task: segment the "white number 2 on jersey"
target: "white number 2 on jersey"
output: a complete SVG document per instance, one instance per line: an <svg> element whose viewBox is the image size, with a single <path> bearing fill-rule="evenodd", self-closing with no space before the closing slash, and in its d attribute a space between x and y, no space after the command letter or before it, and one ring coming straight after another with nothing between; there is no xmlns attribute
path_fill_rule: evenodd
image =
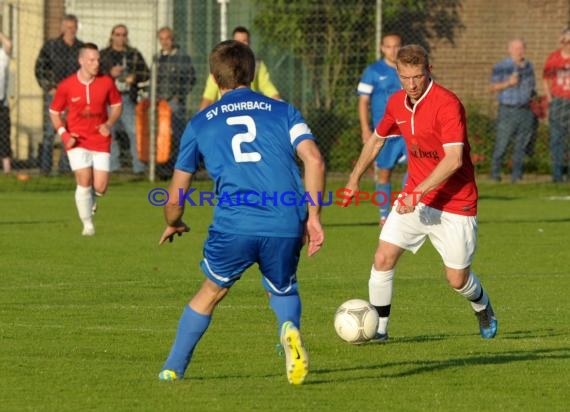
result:
<svg viewBox="0 0 570 412"><path fill-rule="evenodd" d="M238 162L257 162L261 160L261 154L258 152L243 152L240 144L253 142L256 138L256 126L252 116L235 116L233 117L229 117L226 121L228 125L243 125L247 127L247 132L235 134L232 139L232 149L235 161Z"/></svg>

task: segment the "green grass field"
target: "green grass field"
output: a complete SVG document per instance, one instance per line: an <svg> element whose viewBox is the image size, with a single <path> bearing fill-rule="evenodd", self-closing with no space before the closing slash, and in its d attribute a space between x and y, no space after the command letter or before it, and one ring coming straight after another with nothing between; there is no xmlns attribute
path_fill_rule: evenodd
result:
<svg viewBox="0 0 570 412"><path fill-rule="evenodd" d="M331 324L337 305L350 298L367 298L369 272L378 235L377 212L371 203L346 209L326 207L323 215L327 238L325 248L314 258L303 257L298 273L304 305L303 335L311 357L311 372L303 386L288 385L283 360L275 354L276 325L262 289L257 268L250 269L218 308L211 326L198 347L185 381L161 383L156 378L170 347L182 308L203 279L198 264L212 211L207 207L187 208L186 215L193 232L168 245L157 247L164 226L161 208L151 206L146 197L151 188L164 185L115 179L96 216L97 236L83 239L76 214L72 178L33 179L25 183L2 177L0 187L0 411L344 411L567 411L570 404L570 187L547 184L480 184L479 245L473 268L490 294L499 322L499 335L492 341L481 340L470 306L446 285L439 257L428 242L417 255L405 254L397 270L388 344L353 346L339 340ZM211 190L209 182L198 182L199 189ZM330 182L330 190L339 187L342 182Z"/></svg>

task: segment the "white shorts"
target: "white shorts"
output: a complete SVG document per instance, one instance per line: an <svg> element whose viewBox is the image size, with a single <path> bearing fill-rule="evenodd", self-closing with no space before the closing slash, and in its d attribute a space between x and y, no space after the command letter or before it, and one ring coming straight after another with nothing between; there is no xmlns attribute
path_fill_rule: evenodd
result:
<svg viewBox="0 0 570 412"><path fill-rule="evenodd" d="M394 208L389 215L380 235L380 239L410 251L416 253L425 241L428 236L432 244L441 256L446 267L454 269L463 269L471 265L477 242L477 216L465 216L442 211L419 203L413 213L399 214Z"/></svg>
<svg viewBox="0 0 570 412"><path fill-rule="evenodd" d="M67 152L67 153L72 171L91 167L95 170L110 172L110 153L104 152L94 151L82 148L73 148Z"/></svg>

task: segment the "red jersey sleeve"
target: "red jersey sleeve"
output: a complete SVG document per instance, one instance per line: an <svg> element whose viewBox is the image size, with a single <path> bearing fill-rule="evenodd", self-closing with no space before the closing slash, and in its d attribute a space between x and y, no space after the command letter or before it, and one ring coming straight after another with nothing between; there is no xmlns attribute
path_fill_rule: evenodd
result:
<svg viewBox="0 0 570 412"><path fill-rule="evenodd" d="M398 125L395 119L393 112L394 105L393 103L394 99L390 98L387 105L384 115L381 120L376 127L375 132L379 137L397 136L402 134Z"/></svg>
<svg viewBox="0 0 570 412"><path fill-rule="evenodd" d="M453 143L465 143L467 134L466 125L466 117L464 108L458 99L454 98L455 99L449 99L446 103L441 105L437 118L441 132L439 135L441 140L442 145Z"/></svg>
<svg viewBox="0 0 570 412"><path fill-rule="evenodd" d="M117 88L115 83L111 77L110 76L106 76L106 80L108 80L109 86L109 93L108 102L110 106L114 106L120 104L122 104L122 100L121 95Z"/></svg>
<svg viewBox="0 0 570 412"><path fill-rule="evenodd" d="M56 113L60 113L66 110L67 104L68 86L67 88L68 81L62 81L58 86L51 104L49 110Z"/></svg>

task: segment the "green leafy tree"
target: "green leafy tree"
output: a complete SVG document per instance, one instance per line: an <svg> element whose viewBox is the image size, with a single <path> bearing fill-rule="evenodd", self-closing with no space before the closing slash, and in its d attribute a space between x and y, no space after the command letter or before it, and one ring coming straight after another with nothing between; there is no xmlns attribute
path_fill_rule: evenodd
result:
<svg viewBox="0 0 570 412"><path fill-rule="evenodd" d="M360 142L358 120L356 116L356 86L363 69L375 59L376 46L376 0L253 0L256 6L254 21L255 30L269 49L278 50L278 54L292 56L303 68L304 78L298 79L298 74L288 74L299 80L293 83L309 85L302 92L304 96L301 108L319 139L331 170L348 170L358 153ZM405 43L420 43L429 50L432 42L439 39L453 43L455 32L462 27L459 16L460 0L383 0L382 5L383 32L397 32L401 34Z"/></svg>
<svg viewBox="0 0 570 412"><path fill-rule="evenodd" d="M312 108L330 110L352 92L361 70L372 60L376 49L375 28L376 0L255 0L257 7L254 23L257 30L265 42L281 50L287 51L301 60L309 73L313 90ZM456 31L462 27L458 11L460 7L460 0L384 0L382 4L384 31L400 32L406 43L420 43L429 50L431 40L443 39L452 43Z"/></svg>

